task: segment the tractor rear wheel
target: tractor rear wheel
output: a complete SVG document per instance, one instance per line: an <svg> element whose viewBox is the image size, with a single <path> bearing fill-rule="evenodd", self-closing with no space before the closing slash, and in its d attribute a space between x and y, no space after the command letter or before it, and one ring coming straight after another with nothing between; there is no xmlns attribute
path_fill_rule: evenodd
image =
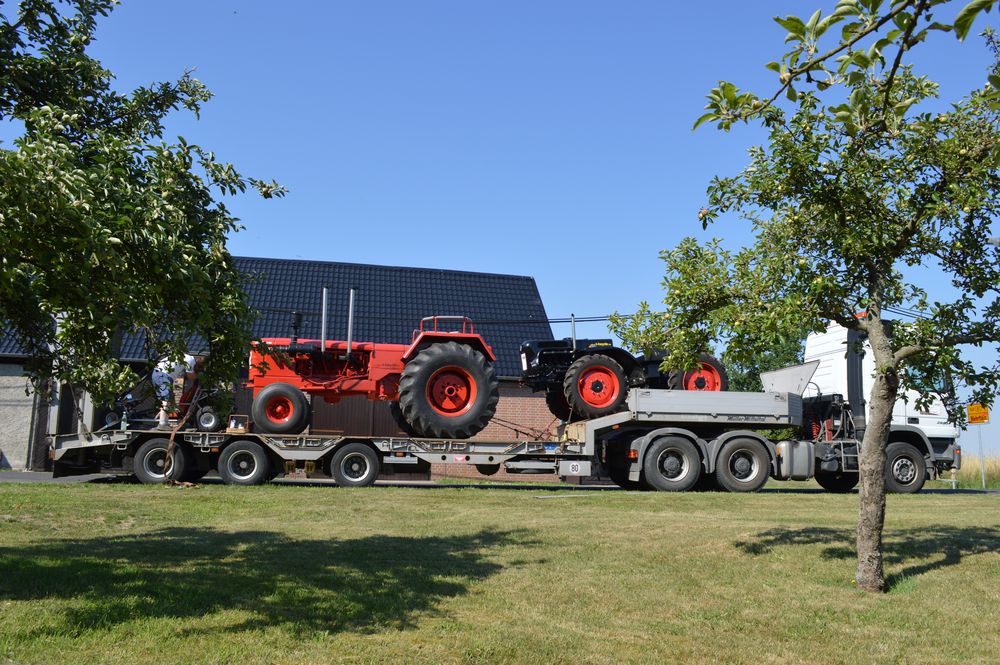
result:
<svg viewBox="0 0 1000 665"><path fill-rule="evenodd" d="M568 405L574 414L586 419L599 417L620 411L624 405L627 394L627 387L624 370L620 364L610 357L599 354L590 354L577 359L567 369L564 380L564 393Z"/></svg>
<svg viewBox="0 0 1000 665"><path fill-rule="evenodd" d="M309 421L309 405L306 397L301 390L289 384L283 383L274 383L264 387L254 398L251 411L256 429L265 433L278 434L299 434L305 429Z"/></svg>
<svg viewBox="0 0 1000 665"><path fill-rule="evenodd" d="M482 353L468 345L455 342L434 343L423 349L405 365L399 381L399 407L404 419L417 435L432 438L469 438L484 429L494 415L499 398L499 384L493 367Z"/></svg>
<svg viewBox="0 0 1000 665"><path fill-rule="evenodd" d="M701 353L697 369L685 372L678 370L671 371L668 380L668 387L675 390L698 391L728 391L728 375L725 368L720 361L710 354Z"/></svg>
<svg viewBox="0 0 1000 665"><path fill-rule="evenodd" d="M389 411L395 425L408 437L418 437L421 435L413 429L413 428L403 415L398 402L392 401L394 402L389 402Z"/></svg>

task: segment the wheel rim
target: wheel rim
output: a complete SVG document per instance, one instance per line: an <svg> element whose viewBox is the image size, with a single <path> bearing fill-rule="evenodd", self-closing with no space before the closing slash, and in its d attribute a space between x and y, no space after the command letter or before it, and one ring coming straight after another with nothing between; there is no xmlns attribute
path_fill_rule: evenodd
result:
<svg viewBox="0 0 1000 665"><path fill-rule="evenodd" d="M742 482L747 482L755 478L759 472L760 468L760 464L756 457L749 451L740 450L734 453L730 458L728 465L729 471L733 477Z"/></svg>
<svg viewBox="0 0 1000 665"><path fill-rule="evenodd" d="M287 396L276 396L269 399L265 406L265 413L269 421L276 423L286 423L290 421L295 411L294 403Z"/></svg>
<svg viewBox="0 0 1000 665"><path fill-rule="evenodd" d="M257 459L250 451L238 451L229 457L227 464L227 470L230 476L238 480L248 480L253 476L258 467Z"/></svg>
<svg viewBox="0 0 1000 665"><path fill-rule="evenodd" d="M350 453L341 460L340 466L340 470L343 476L353 482L360 482L366 479L371 472L371 466L367 457L361 453Z"/></svg>
<svg viewBox="0 0 1000 665"><path fill-rule="evenodd" d="M211 412L200 412L198 418L199 425L204 429L214 429L217 423L217 415Z"/></svg>
<svg viewBox="0 0 1000 665"><path fill-rule="evenodd" d="M155 448L146 454L142 462L144 471L153 478L166 479L167 461L166 449L162 448Z"/></svg>
<svg viewBox="0 0 1000 665"><path fill-rule="evenodd" d="M429 379L426 390L428 403L435 412L448 417L454 417L464 414L471 408L475 401L477 393L476 383L472 376L466 369L456 366L449 366L437 370Z"/></svg>
<svg viewBox="0 0 1000 665"><path fill-rule="evenodd" d="M585 403L593 407L603 407L615 402L621 389L617 375L609 368L602 366L594 366L582 372L578 380L578 392Z"/></svg>
<svg viewBox="0 0 1000 665"><path fill-rule="evenodd" d="M680 449L674 448L667 448L661 452L657 458L657 468L659 472L665 479L673 481L680 480L687 476L690 470L690 465Z"/></svg>
<svg viewBox="0 0 1000 665"><path fill-rule="evenodd" d="M917 474L916 464L909 457L899 457L892 463L892 473L894 478L902 484L908 484L914 481Z"/></svg>
<svg viewBox="0 0 1000 665"><path fill-rule="evenodd" d="M684 376L683 381L684 390L689 391L720 391L722 388L722 377L718 369L707 363L701 363L698 369L687 372Z"/></svg>

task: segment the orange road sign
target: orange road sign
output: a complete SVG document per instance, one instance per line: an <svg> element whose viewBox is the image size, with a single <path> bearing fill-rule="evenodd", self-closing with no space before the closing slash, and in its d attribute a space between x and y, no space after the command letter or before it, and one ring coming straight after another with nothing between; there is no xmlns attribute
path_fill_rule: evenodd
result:
<svg viewBox="0 0 1000 665"><path fill-rule="evenodd" d="M984 424L989 423L989 410L984 404L967 404L968 424Z"/></svg>

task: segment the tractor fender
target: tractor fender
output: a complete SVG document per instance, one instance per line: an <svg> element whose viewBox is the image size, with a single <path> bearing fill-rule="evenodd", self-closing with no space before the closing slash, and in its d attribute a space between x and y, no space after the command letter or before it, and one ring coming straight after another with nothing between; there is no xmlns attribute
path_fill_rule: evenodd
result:
<svg viewBox="0 0 1000 665"><path fill-rule="evenodd" d="M409 361L423 348L432 344L451 341L470 346L484 354L490 362L495 362L496 358L491 348L480 335L465 333L445 333L433 332L421 332L404 352L402 358L404 362Z"/></svg>
<svg viewBox="0 0 1000 665"><path fill-rule="evenodd" d="M748 439L756 441L762 444L767 451L770 459L772 478L778 473L777 464L777 457L775 445L770 440L756 432L748 430L734 430L727 432L708 443L708 454L706 458L706 471L710 472L714 472L716 468L716 462L721 448L729 441L735 439Z"/></svg>
<svg viewBox="0 0 1000 665"><path fill-rule="evenodd" d="M688 440L697 448L702 458L703 468L708 458L708 444L692 432L682 428L667 427L654 430L632 441L629 449L637 451L637 459L629 466L629 480L639 482L645 454L647 449L656 439L667 436L677 436Z"/></svg>
<svg viewBox="0 0 1000 665"><path fill-rule="evenodd" d="M574 360L589 355L604 355L616 361L623 369L628 376L638 367L638 363L636 359L632 354L625 350L617 347L604 347L593 349L585 349L577 351L574 356Z"/></svg>

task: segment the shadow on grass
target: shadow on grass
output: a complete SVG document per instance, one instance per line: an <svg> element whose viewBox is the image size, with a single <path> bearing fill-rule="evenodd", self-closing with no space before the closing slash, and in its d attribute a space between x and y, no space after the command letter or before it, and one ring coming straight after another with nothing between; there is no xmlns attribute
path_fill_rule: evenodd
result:
<svg viewBox="0 0 1000 665"><path fill-rule="evenodd" d="M482 531L469 535L410 537L377 535L348 541L294 539L280 533L257 531L227 532L204 528L169 528L153 532L118 537L55 541L20 547L0 546L0 600L64 599L71 601L62 616L63 624L40 632L82 631L109 628L122 623L147 618L194 619L225 610L243 610L252 616L236 626L199 628L189 632L243 631L278 626L292 633L354 631L363 632L411 627L417 614L434 614L443 599L465 595L472 584L498 573L504 566L491 560L489 550L503 546L532 546L525 531Z"/></svg>
<svg viewBox="0 0 1000 665"><path fill-rule="evenodd" d="M900 570L886 577L886 590L890 591L904 580L933 570L960 564L964 556L1000 551L1000 529L993 527L956 527L941 526L902 530L886 530L884 534L884 566L905 566ZM826 545L820 556L829 559L850 559L856 557L855 532L851 529L836 529L820 527L779 528L762 531L751 541L736 541L735 547L750 555L765 554L780 546Z"/></svg>

